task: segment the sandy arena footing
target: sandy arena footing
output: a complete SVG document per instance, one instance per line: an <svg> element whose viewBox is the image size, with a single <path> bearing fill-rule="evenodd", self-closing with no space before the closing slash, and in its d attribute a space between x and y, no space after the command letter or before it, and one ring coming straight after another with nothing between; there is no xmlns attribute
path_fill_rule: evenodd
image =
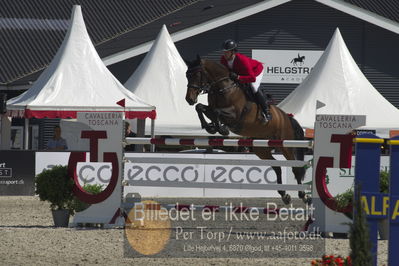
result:
<svg viewBox="0 0 399 266"><path fill-rule="evenodd" d="M68 228L54 228L51 214L48 203L42 202L36 197L0 196L0 265L91 265L95 264L104 265L213 265L310 265L312 258L201 258L125 258L123 250L124 240L124 229L90 229ZM345 256L349 254L349 239L334 239L330 238L325 241L327 254L334 254ZM378 265L387 265L387 241L379 241L378 260Z"/></svg>

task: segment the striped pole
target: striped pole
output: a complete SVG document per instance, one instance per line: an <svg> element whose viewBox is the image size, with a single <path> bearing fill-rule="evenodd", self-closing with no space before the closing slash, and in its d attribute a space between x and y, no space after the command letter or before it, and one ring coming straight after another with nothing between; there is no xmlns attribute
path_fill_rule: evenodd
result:
<svg viewBox="0 0 399 266"><path fill-rule="evenodd" d="M273 140L251 139L194 139L172 138L126 138L126 144L144 144L167 145L190 146L232 146L236 147L240 146L255 147L279 147L302 148L313 148L313 141L307 140Z"/></svg>
<svg viewBox="0 0 399 266"><path fill-rule="evenodd" d="M276 147L299 148L313 148L314 141L310 140L275 140L253 139L213 139L185 138L136 138L126 138L125 140L126 144L156 145L160 145L191 146L230 146L237 147L241 146L254 147ZM366 143L385 144L385 139L361 138L354 138L353 141L355 143ZM399 141L388 140L389 143L395 143ZM393 145L398 145L396 144L390 144Z"/></svg>

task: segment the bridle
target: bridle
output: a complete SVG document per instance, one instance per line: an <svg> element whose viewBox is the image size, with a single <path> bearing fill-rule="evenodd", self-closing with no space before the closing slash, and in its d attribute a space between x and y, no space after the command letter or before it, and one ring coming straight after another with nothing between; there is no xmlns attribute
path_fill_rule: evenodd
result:
<svg viewBox="0 0 399 266"><path fill-rule="evenodd" d="M186 76L188 80L197 73L199 72L200 74L200 80L199 85L193 84L188 83L187 88L193 88L197 90L198 94L204 94L209 92L210 88L210 83L208 82L204 82L204 75L203 70L201 65L199 65L188 69L186 73Z"/></svg>
<svg viewBox="0 0 399 266"><path fill-rule="evenodd" d="M212 82L209 82L207 78L204 78L205 72L201 65L199 65L188 69L186 73L186 76L188 80L195 74L199 72L200 74L200 81L199 85L189 83L186 88L193 88L197 90L198 94L203 94L210 93L210 94L214 93L214 91L210 89L218 83L222 81L230 79L228 76L224 77ZM220 93L224 93L235 85L235 83L233 83L233 84L227 87L219 88L216 92Z"/></svg>

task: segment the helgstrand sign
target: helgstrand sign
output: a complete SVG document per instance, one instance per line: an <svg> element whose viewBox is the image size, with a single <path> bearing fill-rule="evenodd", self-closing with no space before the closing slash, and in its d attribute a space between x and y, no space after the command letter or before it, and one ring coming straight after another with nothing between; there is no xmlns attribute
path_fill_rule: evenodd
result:
<svg viewBox="0 0 399 266"><path fill-rule="evenodd" d="M252 57L257 60L263 63L264 71L262 83L293 83L300 84L306 77L310 73L324 51L289 50L252 50Z"/></svg>

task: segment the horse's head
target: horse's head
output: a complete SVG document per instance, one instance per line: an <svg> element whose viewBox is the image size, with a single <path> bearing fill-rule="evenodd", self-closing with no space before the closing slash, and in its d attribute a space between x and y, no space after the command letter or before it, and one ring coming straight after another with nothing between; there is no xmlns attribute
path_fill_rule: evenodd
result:
<svg viewBox="0 0 399 266"><path fill-rule="evenodd" d="M186 62L188 66L188 71L187 69L186 75L188 82L186 96L186 100L190 105L194 105L197 101L198 96L202 93L207 91L209 87L209 82L204 70L203 67L201 58L197 55L197 59L191 62Z"/></svg>

